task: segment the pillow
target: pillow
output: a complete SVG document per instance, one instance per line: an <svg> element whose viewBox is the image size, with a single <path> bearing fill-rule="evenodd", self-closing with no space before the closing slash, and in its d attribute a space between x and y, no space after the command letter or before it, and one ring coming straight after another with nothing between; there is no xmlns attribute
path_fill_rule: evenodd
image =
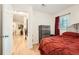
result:
<svg viewBox="0 0 79 59"><path fill-rule="evenodd" d="M62 35L68 36L72 36L79 37L79 33L71 32L64 32Z"/></svg>

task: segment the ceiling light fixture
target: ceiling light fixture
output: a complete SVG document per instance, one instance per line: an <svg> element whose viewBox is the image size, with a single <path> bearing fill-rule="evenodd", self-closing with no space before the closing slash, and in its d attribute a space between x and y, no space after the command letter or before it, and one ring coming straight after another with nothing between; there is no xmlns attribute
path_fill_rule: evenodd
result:
<svg viewBox="0 0 79 59"><path fill-rule="evenodd" d="M41 5L44 7L46 7L46 5L44 4Z"/></svg>

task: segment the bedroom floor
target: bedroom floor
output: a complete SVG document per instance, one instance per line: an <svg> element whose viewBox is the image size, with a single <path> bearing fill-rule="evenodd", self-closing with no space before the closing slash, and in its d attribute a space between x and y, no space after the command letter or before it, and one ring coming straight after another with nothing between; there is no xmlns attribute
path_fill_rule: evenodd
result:
<svg viewBox="0 0 79 59"><path fill-rule="evenodd" d="M26 41L24 36L21 36L17 35L19 36L14 36L13 42L14 44L13 43L12 55L40 55L40 53L38 49L39 44L38 46L37 44L35 45L34 45L32 49L29 49L27 46L27 38Z"/></svg>

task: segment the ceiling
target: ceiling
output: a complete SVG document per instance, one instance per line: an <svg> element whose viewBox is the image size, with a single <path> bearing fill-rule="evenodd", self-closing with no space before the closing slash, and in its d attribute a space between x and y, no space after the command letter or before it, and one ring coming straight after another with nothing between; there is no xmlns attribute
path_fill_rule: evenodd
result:
<svg viewBox="0 0 79 59"><path fill-rule="evenodd" d="M72 4L45 4L45 6L42 6L42 4L28 4L30 5L26 4L14 4L13 7L15 10L20 10L24 11L28 10L30 6L34 9L32 10L35 10L48 13L53 14L61 11L74 5Z"/></svg>
<svg viewBox="0 0 79 59"><path fill-rule="evenodd" d="M44 12L50 13L53 14L59 12L72 6L73 5L67 4L48 4L44 6L43 7L40 3L40 5L32 5L34 10L38 10Z"/></svg>

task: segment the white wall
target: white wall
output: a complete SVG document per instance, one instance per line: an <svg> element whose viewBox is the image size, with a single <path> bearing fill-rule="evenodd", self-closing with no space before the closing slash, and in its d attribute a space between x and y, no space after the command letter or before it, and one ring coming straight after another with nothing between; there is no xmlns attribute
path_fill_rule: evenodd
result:
<svg viewBox="0 0 79 59"><path fill-rule="evenodd" d="M52 23L51 25L52 19L52 15L45 13L37 11L33 11L33 16L34 14L32 21L31 19L31 23L32 29L31 27L32 40L33 44L40 42L39 41L39 28L38 30L39 25L50 25L51 27Z"/></svg>
<svg viewBox="0 0 79 59"><path fill-rule="evenodd" d="M0 37L2 36L2 5L0 3ZM0 52L0 56L2 53L2 38L0 38Z"/></svg>
<svg viewBox="0 0 79 59"><path fill-rule="evenodd" d="M56 16L60 16L68 13L72 13L70 15L70 24L68 25L71 25L75 23L79 23L79 5L75 5L71 7L61 11L60 12L53 15L53 17L54 23L52 25L55 25L54 22L55 24L55 18ZM53 26L53 28L54 29L56 27ZM55 31L53 29L53 31L54 33ZM62 32L62 31L61 30L61 32Z"/></svg>

